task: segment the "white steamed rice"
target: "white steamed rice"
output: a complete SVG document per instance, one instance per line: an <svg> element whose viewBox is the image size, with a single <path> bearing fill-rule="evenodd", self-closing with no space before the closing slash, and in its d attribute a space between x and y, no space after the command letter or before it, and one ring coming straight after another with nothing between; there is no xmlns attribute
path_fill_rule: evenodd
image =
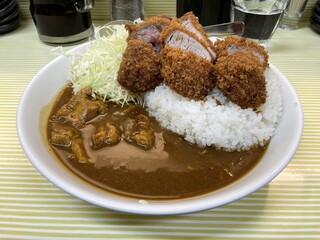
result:
<svg viewBox="0 0 320 240"><path fill-rule="evenodd" d="M281 81L268 69L265 73L267 81L267 88L268 96L265 104L259 108L256 112L251 109L242 109L237 105L228 100L219 90L215 89L211 92L206 101L196 101L187 99L176 93L168 87L164 85L158 86L154 91L148 92L145 96L145 103L150 115L154 116L162 126L184 136L187 141L198 144L200 147L211 146L228 151L243 150L247 150L254 146L260 145L263 146L271 137L274 134L276 126L281 116L282 110ZM222 105L217 105L216 98Z"/></svg>

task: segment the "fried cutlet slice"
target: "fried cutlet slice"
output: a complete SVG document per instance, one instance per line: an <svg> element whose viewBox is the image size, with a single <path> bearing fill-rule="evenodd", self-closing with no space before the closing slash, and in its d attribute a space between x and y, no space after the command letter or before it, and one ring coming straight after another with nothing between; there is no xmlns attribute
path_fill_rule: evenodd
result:
<svg viewBox="0 0 320 240"><path fill-rule="evenodd" d="M208 92L212 90L215 85L214 68L212 63L202 57L199 56L193 52L187 52L181 49L177 48L173 48L169 46L165 46L161 53L161 57L162 65L161 73L164 79L164 83L172 89L181 95L188 98L197 100L202 99L207 96Z"/></svg>
<svg viewBox="0 0 320 240"><path fill-rule="evenodd" d="M160 34L164 28L168 26L172 19L172 18L166 15L162 15L158 16L152 17L139 24L128 24L125 26L129 34L127 41L127 47L122 60L118 74L118 82L124 87L136 93L148 91L156 87L162 80L160 69L161 67L159 54L163 48L163 44L160 40Z"/></svg>
<svg viewBox="0 0 320 240"><path fill-rule="evenodd" d="M233 102L237 104L244 109L249 108L256 109L262 104L266 102L267 93L265 76L264 75L263 66L260 62L257 56L250 52L245 53L241 51L239 51L232 54L220 56L216 62L215 66L217 73L217 85L220 90Z"/></svg>
<svg viewBox="0 0 320 240"><path fill-rule="evenodd" d="M160 55L156 53L150 45L144 41L135 39L129 41L126 49L123 55L123 57L118 74L117 79L120 85L128 89L133 92L139 93L154 89L162 80L160 69L161 68L160 61Z"/></svg>

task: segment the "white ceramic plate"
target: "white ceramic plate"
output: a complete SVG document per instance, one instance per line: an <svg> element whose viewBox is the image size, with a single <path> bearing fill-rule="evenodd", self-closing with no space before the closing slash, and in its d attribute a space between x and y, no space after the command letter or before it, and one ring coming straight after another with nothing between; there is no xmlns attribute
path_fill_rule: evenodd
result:
<svg viewBox="0 0 320 240"><path fill-rule="evenodd" d="M141 214L156 215L182 214L205 210L221 206L232 202L242 198L255 191L267 184L281 172L287 165L293 157L299 145L303 130L303 111L298 96L287 78L270 63L270 68L275 77L282 81L283 109L283 114L277 128L276 133L272 138L267 151L260 163L248 174L233 184L218 191L206 195L188 199L169 201L140 201L112 194L85 183L68 170L52 156L44 143L40 129L40 114L43 108L49 104L67 83L67 78L70 65L70 59L61 55L44 67L34 78L26 89L21 99L17 114L17 129L21 145L27 157L38 171L51 182L64 191L78 198L101 207L119 211ZM75 48L70 52L74 53L79 52L84 52L88 46L88 43Z"/></svg>

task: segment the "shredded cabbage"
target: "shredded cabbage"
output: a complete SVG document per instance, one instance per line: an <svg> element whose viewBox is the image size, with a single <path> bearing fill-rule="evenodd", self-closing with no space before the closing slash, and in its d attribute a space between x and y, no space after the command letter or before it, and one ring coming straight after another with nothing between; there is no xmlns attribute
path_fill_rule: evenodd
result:
<svg viewBox="0 0 320 240"><path fill-rule="evenodd" d="M73 85L74 91L76 93L86 86L91 86L95 94L98 94L106 100L121 104L123 105L130 102L141 103L141 98L137 95L121 87L117 80L117 75L122 58L122 56L127 46L126 40L128 36L128 32L123 25L107 25L95 29L95 40L91 42L91 44L85 53L75 55L71 65L71 69L69 75L69 79Z"/></svg>

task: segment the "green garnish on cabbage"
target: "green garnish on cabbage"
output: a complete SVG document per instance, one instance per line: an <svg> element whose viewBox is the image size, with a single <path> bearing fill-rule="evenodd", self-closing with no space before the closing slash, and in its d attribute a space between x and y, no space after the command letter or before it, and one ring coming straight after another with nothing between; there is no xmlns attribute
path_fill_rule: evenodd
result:
<svg viewBox="0 0 320 240"><path fill-rule="evenodd" d="M121 87L117 80L117 74L119 69L123 54L127 46L126 40L128 36L128 32L123 25L108 25L95 29L95 40L93 40L85 53L77 54L72 62L71 69L69 75L69 79L73 85L74 91L76 93L86 86L91 86L95 94L98 94L106 100L124 105L130 102L134 102L136 103L141 101L139 96Z"/></svg>

